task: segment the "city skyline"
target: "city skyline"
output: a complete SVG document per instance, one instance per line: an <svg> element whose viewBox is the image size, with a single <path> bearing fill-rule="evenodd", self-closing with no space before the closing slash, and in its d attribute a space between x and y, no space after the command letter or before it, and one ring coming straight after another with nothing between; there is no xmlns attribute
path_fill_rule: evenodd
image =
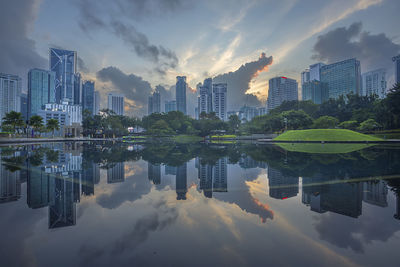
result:
<svg viewBox="0 0 400 267"><path fill-rule="evenodd" d="M209 77L214 78L217 83L228 83L229 92L228 111L237 103L258 106L266 100L269 79L276 76L289 76L300 82L300 74L304 67L317 62L330 63L354 57L360 61L362 73L386 67L388 87L392 85L394 78L394 64L391 59L400 53L399 34L396 21L399 1L386 0L327 1L323 3L319 1L283 1L276 3L265 1L240 1L229 7L222 1L217 3L206 1L200 3L175 1L163 4L155 0L140 6L137 1L121 1L119 6L114 3L88 0L69 5L61 1L21 1L17 3L7 3L5 10L16 10L15 24L2 30L7 38L0 50L4 63L0 64L0 72L19 75L22 79L24 92L27 88L27 71L33 68L47 68L46 60L50 46L78 52L76 65L84 80L93 80L103 96L114 90L126 94L127 114L141 116L147 113L147 98L157 85L162 85L161 93L171 100L176 76L186 75L188 84L188 106L194 106L197 102L195 90L197 83ZM51 15L58 9L66 10L56 23L51 23ZM214 15L208 24L203 22L204 14ZM317 6L319 11L310 17L310 10ZM8 22L10 11L0 18ZM119 14L120 19L111 19L113 14ZM103 97L102 107L106 106L107 99ZM187 114L194 115L194 110L189 109ZM71 38L78 41L71 44ZM127 14L137 14L132 17Z"/></svg>

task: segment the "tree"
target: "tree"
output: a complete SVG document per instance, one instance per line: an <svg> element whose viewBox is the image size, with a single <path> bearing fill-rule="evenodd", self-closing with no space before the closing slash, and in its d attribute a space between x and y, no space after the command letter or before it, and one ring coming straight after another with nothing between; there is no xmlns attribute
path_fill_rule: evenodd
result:
<svg viewBox="0 0 400 267"><path fill-rule="evenodd" d="M162 136L174 134L174 132L168 125L164 120L158 120L158 121L154 123L154 124L148 131L149 133L153 135Z"/></svg>
<svg viewBox="0 0 400 267"><path fill-rule="evenodd" d="M312 125L313 121L311 117L302 110L297 111L293 110L289 110L291 111L286 111L282 113L282 117L285 122L286 119L287 127L287 128L292 130L309 128Z"/></svg>
<svg viewBox="0 0 400 267"><path fill-rule="evenodd" d="M236 130L237 132L240 126L241 122L238 116L236 115L232 115L228 117L230 118L229 119L227 123L228 123L229 131L233 133L236 133Z"/></svg>
<svg viewBox="0 0 400 267"><path fill-rule="evenodd" d="M50 131L52 131L52 136L54 139L54 134L55 130L59 130L59 124L58 120L54 119L49 119L47 122L46 128Z"/></svg>
<svg viewBox="0 0 400 267"><path fill-rule="evenodd" d="M17 127L21 127L24 125L24 121L20 112L12 111L10 112L5 114L5 116L2 120L4 125L8 125L12 126L14 133L16 132L17 128Z"/></svg>
<svg viewBox="0 0 400 267"><path fill-rule="evenodd" d="M37 115L33 115L30 119L29 121L29 125L33 127L34 130L41 132L43 129L43 119L42 117Z"/></svg>
<svg viewBox="0 0 400 267"><path fill-rule="evenodd" d="M322 116L315 120L312 127L316 129L322 129L335 128L338 123L339 123L338 119L331 116Z"/></svg>
<svg viewBox="0 0 400 267"><path fill-rule="evenodd" d="M359 123L356 121L350 120L352 121L345 121L339 124L338 127L342 129L356 130L359 126Z"/></svg>
<svg viewBox="0 0 400 267"><path fill-rule="evenodd" d="M361 123L358 129L361 131L372 131L377 129L381 127L381 125L377 123L374 119L369 119Z"/></svg>

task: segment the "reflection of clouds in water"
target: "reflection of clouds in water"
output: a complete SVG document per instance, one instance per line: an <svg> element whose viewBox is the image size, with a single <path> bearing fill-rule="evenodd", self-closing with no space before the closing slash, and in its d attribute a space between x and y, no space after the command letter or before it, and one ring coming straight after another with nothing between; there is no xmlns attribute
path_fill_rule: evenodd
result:
<svg viewBox="0 0 400 267"><path fill-rule="evenodd" d="M358 220L348 217L329 212L329 213L314 217L316 221L315 228L321 239L341 248L349 248L358 253L365 253L365 246L375 241L387 242L394 234L400 230L400 225L397 220L390 218L393 211L391 207L387 208L375 207L366 203L363 203L363 212L362 219Z"/></svg>

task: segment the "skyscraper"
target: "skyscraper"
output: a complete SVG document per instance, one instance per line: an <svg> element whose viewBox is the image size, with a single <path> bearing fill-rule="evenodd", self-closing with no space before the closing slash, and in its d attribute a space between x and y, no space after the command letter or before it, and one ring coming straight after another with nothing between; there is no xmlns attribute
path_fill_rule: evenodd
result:
<svg viewBox="0 0 400 267"><path fill-rule="evenodd" d="M94 115L98 115L100 110L100 104L101 100L100 93L97 91L95 91L94 94Z"/></svg>
<svg viewBox="0 0 400 267"><path fill-rule="evenodd" d="M362 86L361 95L365 96L376 95L380 98L384 98L385 97L387 92L386 90L387 86L386 77L386 70L384 69L378 69L362 74Z"/></svg>
<svg viewBox="0 0 400 267"><path fill-rule="evenodd" d="M22 115L24 121L26 121L28 118L28 95L24 93L22 93L20 97L20 111Z"/></svg>
<svg viewBox="0 0 400 267"><path fill-rule="evenodd" d="M172 100L170 101L165 101L165 113L167 113L171 111L176 111L177 109L177 107L176 100Z"/></svg>
<svg viewBox="0 0 400 267"><path fill-rule="evenodd" d="M152 183L156 185L161 183L161 165L159 164L151 164L149 161L148 163L148 179L153 182Z"/></svg>
<svg viewBox="0 0 400 267"><path fill-rule="evenodd" d="M212 95L213 101L213 110L220 119L224 121L227 119L227 84L225 83L219 83L217 84L213 84L213 97Z"/></svg>
<svg viewBox="0 0 400 267"><path fill-rule="evenodd" d="M107 183L115 183L124 182L125 178L125 163L123 162L119 162L112 166L112 167L107 169Z"/></svg>
<svg viewBox="0 0 400 267"><path fill-rule="evenodd" d="M208 78L204 80L203 85L202 87L208 91L206 91L207 99L206 104L207 102L206 109L207 111L205 112L209 113L213 111L213 106L212 95L213 93L212 88L213 90L212 78ZM201 113L200 109L199 111L199 115Z"/></svg>
<svg viewBox="0 0 400 267"><path fill-rule="evenodd" d="M161 113L161 99L160 92L158 91L154 91L150 97L149 95L148 102L148 115L152 114L153 113Z"/></svg>
<svg viewBox="0 0 400 267"><path fill-rule="evenodd" d="M323 83L317 80L313 80L305 83L302 86L302 99L303 101L310 100L314 103L317 104L321 104L329 99L329 92L327 83Z"/></svg>
<svg viewBox="0 0 400 267"><path fill-rule="evenodd" d="M108 96L108 109L113 111L118 115L124 115L124 95L116 93L109 93Z"/></svg>
<svg viewBox="0 0 400 267"><path fill-rule="evenodd" d="M55 73L51 71L44 70L38 69L31 69L28 74L28 118L34 115L37 115L39 111L43 109L44 105L50 103L55 103L56 99L55 98Z"/></svg>
<svg viewBox="0 0 400 267"><path fill-rule="evenodd" d="M79 78L76 76L77 70L77 54L75 51L71 51L53 48L50 48L50 61L50 70L55 72L55 82L56 102L60 103L63 101L67 101L72 104L76 100L74 96L76 90L75 88L76 84L75 79Z"/></svg>
<svg viewBox="0 0 400 267"><path fill-rule="evenodd" d="M73 99L72 103L76 105L82 105L82 96L83 98L82 92L83 94L82 89L83 89L82 86L81 74L79 73L75 73L74 76L74 86L73 91L74 89Z"/></svg>
<svg viewBox="0 0 400 267"><path fill-rule="evenodd" d="M177 200L186 200L187 186L187 163L185 163L182 165L177 167L176 176L176 188Z"/></svg>
<svg viewBox="0 0 400 267"><path fill-rule="evenodd" d="M90 111L91 114L95 114L94 108L95 100L95 85L93 81L84 81L82 84L82 110L83 112L86 110Z"/></svg>
<svg viewBox="0 0 400 267"><path fill-rule="evenodd" d="M286 101L298 100L298 85L296 80L285 77L276 77L269 80L269 87L267 103L267 110L269 111L277 107Z"/></svg>
<svg viewBox="0 0 400 267"><path fill-rule="evenodd" d="M309 71L309 81L320 81L321 77L321 68L326 65L322 63L316 63L311 65L310 64Z"/></svg>
<svg viewBox="0 0 400 267"><path fill-rule="evenodd" d="M213 191L216 192L227 192L227 158L220 158L214 166L213 169Z"/></svg>
<svg viewBox="0 0 400 267"><path fill-rule="evenodd" d="M342 95L346 95L350 93L360 94L361 90L361 71L360 62L354 58L342 61L327 65L321 67L320 71L320 75L321 81L328 84L329 94L329 98L337 98Z"/></svg>
<svg viewBox="0 0 400 267"><path fill-rule="evenodd" d="M13 111L20 112L21 100L20 98L21 94L21 79L19 76L7 74L0 73L0 126L1 124L1 120L8 112Z"/></svg>
<svg viewBox="0 0 400 267"><path fill-rule="evenodd" d="M400 55L393 57L392 59L395 65L395 83L400 83Z"/></svg>
<svg viewBox="0 0 400 267"><path fill-rule="evenodd" d="M186 115L187 114L186 99L186 91L187 89L186 76L177 76L176 79L176 97L177 111L179 111L185 114Z"/></svg>

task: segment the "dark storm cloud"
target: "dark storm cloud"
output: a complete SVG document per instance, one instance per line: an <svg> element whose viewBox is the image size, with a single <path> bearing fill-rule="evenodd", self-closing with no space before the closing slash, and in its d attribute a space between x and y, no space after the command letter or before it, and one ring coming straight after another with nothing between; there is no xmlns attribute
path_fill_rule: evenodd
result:
<svg viewBox="0 0 400 267"><path fill-rule="evenodd" d="M149 60L155 63L160 63L160 56L168 60L168 63L163 62L172 68L175 68L178 62L178 59L175 53L163 47L150 44L148 39L146 35L142 33L138 32L134 26L128 26L124 24L119 21L112 21L111 25L114 34L122 40L128 45L132 47L136 54L141 57Z"/></svg>
<svg viewBox="0 0 400 267"><path fill-rule="evenodd" d="M7 4L4 3L0 9L0 31L2 36L0 43L0 72L12 74L16 74L25 79L27 75L28 70L32 68L45 68L47 64L46 60L37 53L35 47L35 42L27 37L29 31L33 24L35 17L35 11L39 1L25 0L17 0L15 1L7 1Z"/></svg>
<svg viewBox="0 0 400 267"><path fill-rule="evenodd" d="M150 83L141 77L134 74L126 74L116 67L110 66L111 67L104 68L97 72L97 77L100 81L105 82L111 82L115 89L122 93L129 99L135 101L136 107L138 108L134 110L137 115L145 115L147 111L148 98L150 94L154 91L152 88ZM163 104L165 100L171 100L173 96L172 91L166 89L163 85L158 85L155 89L160 91L161 95L161 104Z"/></svg>
<svg viewBox="0 0 400 267"><path fill-rule="evenodd" d="M111 67L104 68L97 72L97 78L104 82L111 82L115 88L122 93L129 99L134 100L136 104L143 105L147 105L147 100L149 95L152 90L150 83L147 81L143 80L143 78L134 74L126 74L116 67L110 66Z"/></svg>
<svg viewBox="0 0 400 267"><path fill-rule="evenodd" d="M337 28L319 36L318 39L313 48L315 53L312 58L318 60L329 63L355 57L361 62L363 72L382 67L391 68L392 64L391 58L399 53L400 49L400 45L395 43L383 33L377 34L376 35L366 31L362 31L362 22L352 23L348 28L343 27Z"/></svg>
<svg viewBox="0 0 400 267"><path fill-rule="evenodd" d="M266 68L271 65L273 60L272 57L273 56L267 57L264 52L257 61L249 62L243 65L236 71L223 74L217 76L213 79L213 83L228 83L228 110L236 110L241 106L245 104L256 106L261 104L261 103L254 94L246 94L246 92L249 88L250 82L255 75Z"/></svg>
<svg viewBox="0 0 400 267"><path fill-rule="evenodd" d="M176 68L178 61L176 54L172 51L160 45L151 44L146 34L138 31L136 27L126 22L136 20L146 16L157 15L177 9L181 6L181 1L177 0L153 0L149 1L139 0L129 1L125 0L113 1L84 0L77 2L80 12L80 18L79 25L82 30L88 33L95 29L102 29L109 31L122 40L125 44L129 46L136 55L158 65L154 68L155 72L163 76L169 68Z"/></svg>
<svg viewBox="0 0 400 267"><path fill-rule="evenodd" d="M88 73L89 71L89 70L84 61L81 57L78 57L77 60L77 64L78 72Z"/></svg>

